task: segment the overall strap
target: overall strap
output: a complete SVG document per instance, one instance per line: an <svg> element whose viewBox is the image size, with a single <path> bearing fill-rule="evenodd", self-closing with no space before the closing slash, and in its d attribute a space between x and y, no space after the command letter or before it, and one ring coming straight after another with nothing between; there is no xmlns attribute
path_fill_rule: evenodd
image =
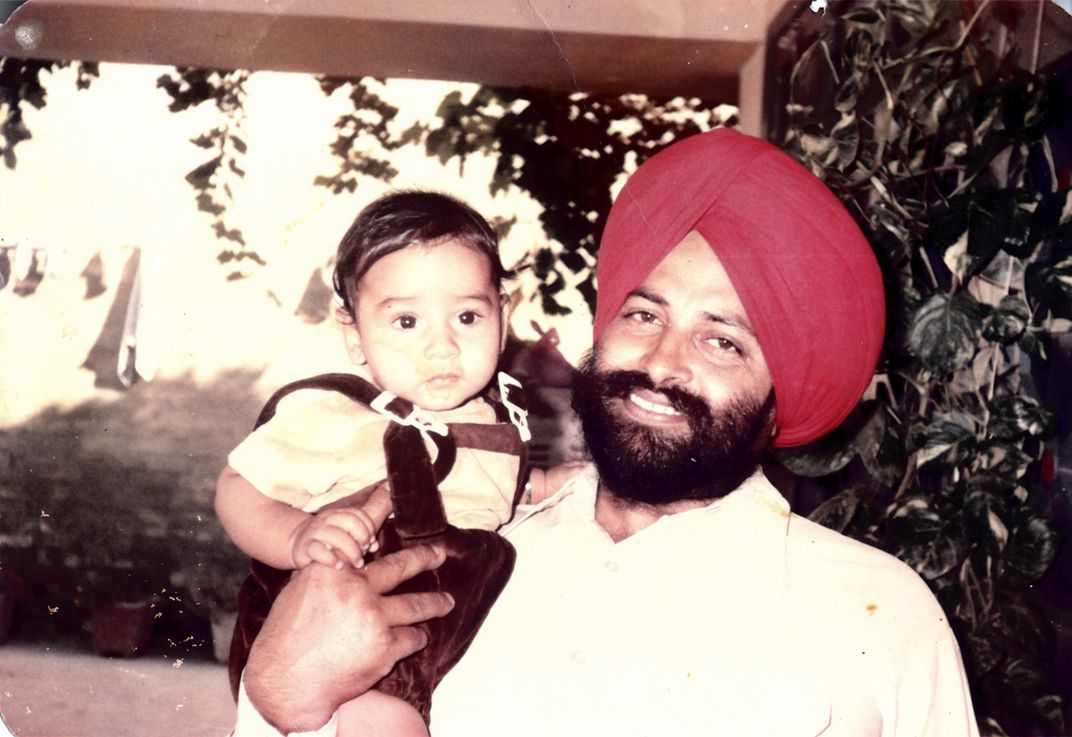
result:
<svg viewBox="0 0 1072 737"><path fill-rule="evenodd" d="M341 373L327 373L293 382L283 386L270 397L257 419L254 427L258 427L273 418L280 400L293 392L304 389L312 389L338 392L371 409L373 402L383 393L380 389L362 377L353 374ZM453 467L456 456L456 448L452 437L428 433L438 449L437 456L433 465L436 481L442 481ZM412 412L413 406L410 402L399 397L395 397L386 404L386 409L398 417L406 417Z"/></svg>

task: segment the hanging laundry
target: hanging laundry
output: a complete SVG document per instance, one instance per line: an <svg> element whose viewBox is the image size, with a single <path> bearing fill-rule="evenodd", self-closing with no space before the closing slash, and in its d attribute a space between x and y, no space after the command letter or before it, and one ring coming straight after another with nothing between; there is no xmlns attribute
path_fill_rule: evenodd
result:
<svg viewBox="0 0 1072 737"><path fill-rule="evenodd" d="M104 278L104 266L100 251L97 251L87 264L80 275L86 282L86 291L83 299L89 300L102 294L107 290Z"/></svg>

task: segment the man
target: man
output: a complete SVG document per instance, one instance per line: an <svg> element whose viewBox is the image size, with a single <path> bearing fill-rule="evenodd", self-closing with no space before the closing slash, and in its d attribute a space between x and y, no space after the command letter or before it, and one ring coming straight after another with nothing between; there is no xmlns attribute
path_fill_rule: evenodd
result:
<svg viewBox="0 0 1072 737"><path fill-rule="evenodd" d="M533 509L522 509L504 533L519 551L514 574L467 653L434 692L432 735L942 735L977 735L959 652L941 609L920 578L894 558L794 516L758 468L765 447L803 445L829 432L849 414L870 379L882 343L884 315L881 276L867 242L835 197L790 158L763 142L723 129L680 141L643 164L618 196L600 246L594 352L580 368L573 399L594 464ZM441 552L417 548L354 573L316 570L292 582L278 601L246 669L245 688L261 714L283 731L320 728L343 700L373 685L398 658L422 646L423 634L413 625L451 608L443 595L386 596L399 581L439 563ZM237 735L266 726L243 699ZM285 692L281 682L309 684Z"/></svg>

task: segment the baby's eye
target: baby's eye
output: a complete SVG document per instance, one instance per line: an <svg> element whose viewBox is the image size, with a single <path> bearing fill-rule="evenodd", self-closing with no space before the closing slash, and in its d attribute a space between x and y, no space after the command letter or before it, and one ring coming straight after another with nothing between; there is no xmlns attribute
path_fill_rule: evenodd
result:
<svg viewBox="0 0 1072 737"><path fill-rule="evenodd" d="M415 328L417 324L417 320L415 316L411 315L400 315L394 319L393 324L402 329L407 330Z"/></svg>
<svg viewBox="0 0 1072 737"><path fill-rule="evenodd" d="M481 316L477 311L468 310L470 311L465 311L459 314L458 319L462 325L472 325L479 321Z"/></svg>

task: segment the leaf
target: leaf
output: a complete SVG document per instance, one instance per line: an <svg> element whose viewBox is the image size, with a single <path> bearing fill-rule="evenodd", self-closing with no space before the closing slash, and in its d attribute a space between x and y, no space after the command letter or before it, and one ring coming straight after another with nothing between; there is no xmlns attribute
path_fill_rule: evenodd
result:
<svg viewBox="0 0 1072 737"><path fill-rule="evenodd" d="M838 149L834 140L823 131L822 127L816 124L808 124L802 129L800 137L800 145L805 155L825 167L831 166L838 157Z"/></svg>
<svg viewBox="0 0 1072 737"><path fill-rule="evenodd" d="M1055 415L1047 409L1040 406L1034 398L1024 395L1004 395L996 398L989 406L990 418L987 428L989 437L1000 439L1011 439L1018 438L1025 434L1036 437L1047 435L1052 432L1055 426Z"/></svg>
<svg viewBox="0 0 1072 737"><path fill-rule="evenodd" d="M1028 266L1025 276L1025 287L1030 299L1049 309L1054 316L1072 320L1072 255L1051 266L1045 266L1035 263Z"/></svg>
<svg viewBox="0 0 1072 737"><path fill-rule="evenodd" d="M982 327L982 334L985 339L1006 344L1016 341L1025 332L1030 320L1030 309L1026 303L1020 295L1009 295L1004 297L992 313L985 318Z"/></svg>
<svg viewBox="0 0 1072 737"><path fill-rule="evenodd" d="M217 156L202 164L189 172L185 178L188 183L196 189L200 190L208 188L211 176L214 174L222 160L222 156Z"/></svg>
<svg viewBox="0 0 1072 737"><path fill-rule="evenodd" d="M851 441L852 446L868 471L882 486L891 487L897 484L904 472L906 459L903 446L896 435L889 429L885 409L882 404L876 402L876 407L860 431Z"/></svg>
<svg viewBox="0 0 1072 737"><path fill-rule="evenodd" d="M1007 504L1003 496L989 489L975 488L966 495L964 505L965 523L970 536L973 540L980 541L991 556L995 556L1003 550L1009 537L1009 532L1005 520L1008 513ZM994 488L1000 489L1000 483L995 481Z"/></svg>
<svg viewBox="0 0 1072 737"><path fill-rule="evenodd" d="M850 444L829 440L829 436L814 443L798 448L780 449L775 452L775 459L790 471L798 475L811 478L817 478L837 472L846 466L852 459L856 452Z"/></svg>
<svg viewBox="0 0 1072 737"><path fill-rule="evenodd" d="M931 465L955 465L965 459L973 452L976 429L974 417L958 410L938 415L927 425L923 429L921 437L917 437L918 449L916 457L917 467L921 468Z"/></svg>
<svg viewBox="0 0 1072 737"><path fill-rule="evenodd" d="M837 532L843 532L851 521L860 505L861 499L865 491L862 487L852 486L821 503L808 515L808 519Z"/></svg>
<svg viewBox="0 0 1072 737"><path fill-rule="evenodd" d="M985 627L998 646L1007 656L1043 659L1052 655L1055 645L1056 633L1044 614L1023 597L1011 596L1006 593L997 598Z"/></svg>
<svg viewBox="0 0 1072 737"><path fill-rule="evenodd" d="M991 710L1010 733L1028 735L1057 735L1066 733L1059 685L1040 663L1024 658L1015 658L1008 661L984 680L982 684L982 691Z"/></svg>
<svg viewBox="0 0 1072 737"><path fill-rule="evenodd" d="M974 355L981 327L977 312L971 306L972 299L961 293L952 298L942 292L933 295L917 309L909 329L908 348L914 355L918 356L926 368L939 375L944 376L968 365Z"/></svg>
<svg viewBox="0 0 1072 737"><path fill-rule="evenodd" d="M207 133L191 139L190 142L199 147L205 149L212 148L216 143L215 137Z"/></svg>
<svg viewBox="0 0 1072 737"><path fill-rule="evenodd" d="M892 546L892 553L910 566L926 580L936 579L944 575L960 564L968 553L970 545L965 529L962 515L954 514L944 519L930 507L910 509L905 513L890 520L888 544Z"/></svg>
<svg viewBox="0 0 1072 737"><path fill-rule="evenodd" d="M882 20L882 16L873 8L861 6L851 7L841 15L842 19L849 22L867 25L874 25Z"/></svg>
<svg viewBox="0 0 1072 737"><path fill-rule="evenodd" d="M1058 537L1057 533L1049 523L1026 508L1022 507L1014 511L1008 543L998 561L998 578L1003 584L1013 587L1023 587L1035 582L1046 572L1056 556Z"/></svg>
<svg viewBox="0 0 1072 737"><path fill-rule="evenodd" d="M856 158L860 140L859 129L855 114L849 113L843 115L831 132L831 137L836 147L836 159L834 164L840 171L844 171Z"/></svg>

